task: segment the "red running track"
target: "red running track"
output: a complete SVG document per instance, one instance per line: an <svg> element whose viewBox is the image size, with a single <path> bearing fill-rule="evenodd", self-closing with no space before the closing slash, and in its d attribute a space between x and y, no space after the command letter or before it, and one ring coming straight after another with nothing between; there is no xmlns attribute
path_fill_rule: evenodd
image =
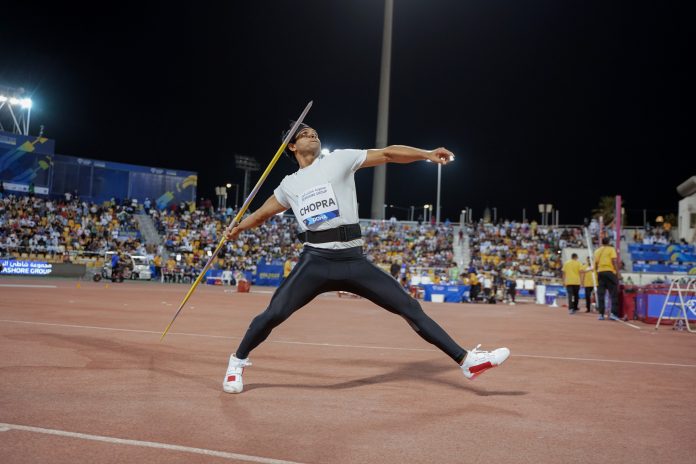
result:
<svg viewBox="0 0 696 464"><path fill-rule="evenodd" d="M241 396L222 393L221 386L228 359L253 316L265 308L271 293L237 294L218 287L199 287L162 344L158 340L188 286L141 283L110 284L41 279L1 279L0 284L0 463L148 462L155 463L226 462L374 463L557 463L590 462L619 463L692 462L695 451L696 416L690 403L696 381L696 336L640 324L640 330L584 314L568 316L564 309L525 304L515 306L489 305L424 304L424 309L466 348L481 343L484 350L507 345L513 353L506 364L468 382L450 359L420 339L404 321L364 300L322 295L276 330L251 356L254 366L245 370L246 390Z"/></svg>

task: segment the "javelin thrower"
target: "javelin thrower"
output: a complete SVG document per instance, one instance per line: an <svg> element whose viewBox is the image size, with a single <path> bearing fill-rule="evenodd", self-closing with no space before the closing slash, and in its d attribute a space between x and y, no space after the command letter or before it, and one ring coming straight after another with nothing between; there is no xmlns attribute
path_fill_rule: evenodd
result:
<svg viewBox="0 0 696 464"><path fill-rule="evenodd" d="M268 337L272 330L321 293L333 291L346 291L362 296L387 310L404 318L420 337L437 347L457 363L466 378L472 379L486 370L502 364L511 352L505 347L490 352L479 350L479 346L469 351L462 348L435 322L422 309L419 303L404 290L396 280L370 262L363 253L363 243L359 223L354 175L358 169L373 167L387 163L408 163L425 160L445 165L454 159L454 155L447 149L424 150L400 145L368 150L337 150L327 155L321 155L321 144L317 131L305 124L295 124L283 136L288 140L286 154L299 168L296 172L285 177L265 203L228 232L227 240L236 240L241 232L258 226L276 214L292 209L302 232L297 237L305 245L298 263L274 294L267 309L253 319L236 352L231 355L222 388L227 393L242 393L244 368L251 365L249 354Z"/></svg>

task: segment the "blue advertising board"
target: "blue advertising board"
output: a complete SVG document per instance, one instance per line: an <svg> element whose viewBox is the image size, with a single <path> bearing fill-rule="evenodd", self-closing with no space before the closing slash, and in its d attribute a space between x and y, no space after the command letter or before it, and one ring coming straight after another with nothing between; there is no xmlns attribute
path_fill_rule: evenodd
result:
<svg viewBox="0 0 696 464"><path fill-rule="evenodd" d="M50 275L54 267L51 263L35 261L21 260L16 260L0 259L0 264L2 267L0 274L36 276L39 275Z"/></svg>
<svg viewBox="0 0 696 464"><path fill-rule="evenodd" d="M55 145L54 141L45 137L27 136L4 132L0 132L0 181L4 182L4 187L7 192L27 192L29 184L33 184L35 193L40 194L47 194L50 181L50 173Z"/></svg>
<svg viewBox="0 0 696 464"><path fill-rule="evenodd" d="M469 296L470 286L460 285L444 285L426 284L422 286L424 290L424 301L432 301L432 295L444 295L444 302L455 303L460 303L463 301L469 301Z"/></svg>
<svg viewBox="0 0 696 464"><path fill-rule="evenodd" d="M652 319L658 319L666 300L667 302L663 318L670 319L683 318L681 310L681 301L678 295L673 295L667 300L667 295L659 294L638 295L637 302L636 311L640 318L646 317ZM684 297L683 298L688 320L696 322L696 296Z"/></svg>
<svg viewBox="0 0 696 464"><path fill-rule="evenodd" d="M256 285L269 286L280 286L283 275L283 266L276 264L266 264L265 261L260 261L257 265L257 270L255 282Z"/></svg>

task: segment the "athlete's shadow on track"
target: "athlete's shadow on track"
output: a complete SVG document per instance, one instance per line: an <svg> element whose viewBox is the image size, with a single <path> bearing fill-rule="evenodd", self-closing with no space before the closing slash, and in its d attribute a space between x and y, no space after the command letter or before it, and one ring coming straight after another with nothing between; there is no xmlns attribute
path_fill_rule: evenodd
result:
<svg viewBox="0 0 696 464"><path fill-rule="evenodd" d="M453 388L469 391L479 396L523 396L529 392L523 391L508 391L490 390L470 385L470 381L462 377L460 382L454 381L447 378L438 377L447 372L451 373L452 366L437 365L427 361L400 364L390 372L333 384L303 384L281 383L276 384L266 383L250 383L245 385L245 391L267 388L285 388L331 390L339 390L363 387L371 385L405 381L412 382L426 382L442 386L447 385ZM494 373L488 373L484 375L494 375ZM355 368L355 362L350 364Z"/></svg>

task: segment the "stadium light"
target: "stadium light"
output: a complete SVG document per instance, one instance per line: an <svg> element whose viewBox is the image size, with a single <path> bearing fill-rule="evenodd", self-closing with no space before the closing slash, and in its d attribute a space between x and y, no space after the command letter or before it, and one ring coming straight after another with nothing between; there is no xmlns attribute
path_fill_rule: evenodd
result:
<svg viewBox="0 0 696 464"><path fill-rule="evenodd" d="M226 185L226 189L227 187L228 189L232 187L232 184L231 183L227 183Z"/></svg>
<svg viewBox="0 0 696 464"><path fill-rule="evenodd" d="M330 152L331 151L327 148L322 148L321 153L323 155L328 155Z"/></svg>
<svg viewBox="0 0 696 464"><path fill-rule="evenodd" d="M32 99L28 97L24 88L16 88L10 87L0 84L0 110L3 110L0 115L0 129L7 131L11 125L10 131L14 133L25 135L29 135L29 129L31 118L31 111L33 104ZM15 109L12 107L20 107Z"/></svg>

